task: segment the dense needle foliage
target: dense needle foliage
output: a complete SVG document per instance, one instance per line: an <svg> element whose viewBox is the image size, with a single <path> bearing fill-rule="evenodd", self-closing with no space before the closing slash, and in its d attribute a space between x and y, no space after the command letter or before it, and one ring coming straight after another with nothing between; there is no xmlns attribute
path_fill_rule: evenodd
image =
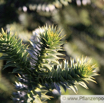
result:
<svg viewBox="0 0 104 103"><path fill-rule="evenodd" d="M104 77L103 71L104 65L104 28L103 30L104 24L104 0L0 0L0 26L1 30L0 39L0 59L1 57L0 64L0 97L1 103L11 103L13 101L18 103L24 102L28 103L33 102L44 102L48 99L53 97L49 95L50 91L52 95L52 91L56 89L61 95L61 86L66 92L67 88L72 90L77 94L77 86L78 84L86 88L90 88L89 91L95 94L104 94L104 90L103 88L104 82L102 82ZM88 81L96 82L94 81L96 80L92 77L97 75L97 70L96 66L99 66L101 76L96 78L97 84L89 83L88 87L87 86ZM76 58L77 56L81 57L83 54L83 58ZM93 60L96 64L94 66ZM90 56L92 59L89 59Z"/></svg>
<svg viewBox="0 0 104 103"><path fill-rule="evenodd" d="M83 87L87 88L86 83L87 81L91 81L95 82L93 76L97 75L95 69L96 69L94 65L90 64L90 61L86 59L88 58L77 59L76 62L72 59L71 61L71 65L69 65L68 61L64 59L61 61L65 64L60 63L59 60L63 54L59 52L63 50L62 46L63 42L62 40L63 36L62 34L61 36L61 31L56 29L54 26L46 26L42 28L39 29L43 31L43 32L37 35L35 35L35 39L37 39L37 41L31 40L30 43L31 44L30 48L29 48L22 44L22 43L16 36L11 34L11 32L4 32L2 28L2 32L0 35L0 52L4 55L0 58L8 61L4 67L4 69L8 67L16 67L13 69L13 73L18 73L18 77L19 81L15 81L16 85L17 92L14 95L13 99L14 101L30 103L37 102L37 99L42 102L50 97L45 94L49 91L51 91L54 89L59 90L57 91L61 94L60 90L60 86L62 86L66 92L66 88L70 88L76 92L77 92L77 87L74 85L79 84L83 86ZM44 99L41 95L45 95ZM37 89L38 87L38 91L37 93Z"/></svg>

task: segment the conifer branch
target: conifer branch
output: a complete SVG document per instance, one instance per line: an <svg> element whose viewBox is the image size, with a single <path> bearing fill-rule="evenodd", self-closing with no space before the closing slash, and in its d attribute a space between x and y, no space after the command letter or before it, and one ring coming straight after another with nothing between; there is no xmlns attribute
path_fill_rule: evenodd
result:
<svg viewBox="0 0 104 103"><path fill-rule="evenodd" d="M48 77L47 77L43 80L46 86L49 89L51 83L53 87L54 85L54 88L58 90L60 94L60 86L62 86L66 92L66 88L70 88L75 92L77 92L77 87L76 89L75 85L78 84L82 86L87 89L88 89L87 85L85 84L89 81L95 82L96 84L96 82L92 76L95 76L99 74L96 73L96 69L95 65L92 65L90 59L88 61L86 57L85 60L82 56L81 60L77 59L76 63L73 62L75 62L72 58L71 61L71 67L68 62L68 61L65 60L64 62L64 66L63 68L62 64L57 65L57 69L53 69L55 68L53 67L51 72L49 73Z"/></svg>
<svg viewBox="0 0 104 103"><path fill-rule="evenodd" d="M5 32L4 31L2 28L2 33L0 35L0 52L4 54L0 59L8 60L7 61L7 63L4 67L4 69L11 66L14 67L16 67L13 72L15 72L21 69L22 72L22 69L26 69L29 68L30 64L28 60L28 55L29 55L27 51L26 52L27 47L21 43L23 42L18 38L17 39L16 35L12 35L12 33L8 32L9 33Z"/></svg>
<svg viewBox="0 0 104 103"><path fill-rule="evenodd" d="M94 65L90 64L90 61L86 61L88 60L83 58L81 59L77 59L75 64L75 61L71 59L71 67L68 62L69 61L63 60L64 64L64 67L61 62L61 65L59 62L60 57L57 55L64 55L58 52L63 50L61 46L64 42L62 40L63 36L61 34L61 30L58 30L52 26L46 26L42 28L40 28L40 31L44 31L39 34L35 35L35 39L38 41L32 40L30 42L32 46L33 47L28 48L22 44L22 42L15 36L10 33L4 32L2 29L2 33L0 35L0 52L5 54L0 58L2 59L6 59L7 61L7 63L4 68L11 66L16 67L15 69L14 67L13 73L18 73L19 75L18 80L19 78L19 81L15 81L16 85L17 92L15 94L14 92L15 98L13 98L14 101L18 101L22 102L31 103L36 102L36 97L39 101L42 100L42 95L44 95L49 99L50 97L46 95L46 90L47 92L53 89L57 89L60 94L60 86L62 86L64 88L65 92L67 88L71 88L73 91L77 92L76 84L79 84L86 88L87 88L86 82L89 81L95 82L94 78L91 76L96 76L97 74L95 70L96 69ZM37 93L37 87L39 91Z"/></svg>

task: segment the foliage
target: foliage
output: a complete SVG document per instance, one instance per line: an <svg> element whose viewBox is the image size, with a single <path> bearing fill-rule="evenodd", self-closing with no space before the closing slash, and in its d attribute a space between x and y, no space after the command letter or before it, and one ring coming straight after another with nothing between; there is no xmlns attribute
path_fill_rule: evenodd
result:
<svg viewBox="0 0 104 103"><path fill-rule="evenodd" d="M17 73L19 74L18 81L15 82L16 84L17 93L14 93L15 98L14 96L13 100L16 101L24 102L29 103L37 102L37 100L41 101L42 100L43 101L50 98L45 94L49 91L52 91L53 89L57 89L60 94L60 86L62 86L65 90L66 92L66 88L70 88L76 92L77 91L76 84L79 84L86 88L87 88L86 84L84 84L88 81L94 81L92 77L93 76L97 75L95 70L95 66L90 64L90 62L85 59L82 58L81 60L78 59L75 64L74 60L71 60L71 67L68 62L69 61L63 60L64 65L58 61L58 60L62 58L58 56L63 55L58 51L62 51L62 46L61 46L63 43L62 39L63 37L60 30L56 30L56 28L49 26L50 27L46 26L42 28L39 29L42 31L44 31L36 36L35 34L35 39L37 39L37 41L32 41L30 42L32 46L33 47L28 48L24 45L22 43L15 35L13 35L9 32L10 33L4 32L2 29L2 33L0 35L0 52L5 54L0 58L8 61L4 67L4 69L10 66L15 67L13 70L13 73ZM37 89L38 87L38 91ZM44 97L45 95L45 99Z"/></svg>
<svg viewBox="0 0 104 103"><path fill-rule="evenodd" d="M35 87L35 86L31 87L32 83L29 82L30 80L34 82L34 74L36 73L35 78L38 74L44 76L43 72L45 72L46 73L44 78L47 80L46 77L48 75L47 71L52 71L55 73L51 74L51 72L50 72L50 76L55 76L59 80L60 80L59 76L56 75L58 71L59 72L63 74L60 75L64 75L65 73L60 70L61 67L64 72L64 66L63 64L68 62L68 68L71 68L70 62L74 60L70 59L71 56L75 59L73 63L78 65L78 61L77 62L76 56L80 56L85 55L92 58L92 61L96 62L97 66L99 66L101 76L100 76L96 78L97 84L88 83L88 87L91 89L87 90L88 91L92 92L94 94L104 94L104 82L102 82L104 77L104 54L103 56L104 48L104 28L103 30L104 22L104 1L102 0L0 0L0 28L2 28L7 31L6 33L4 32L5 35L10 34L12 35L14 39L13 38L14 42L11 40L9 46L9 50L16 45L17 45L18 48L20 45L21 50L17 49L16 47L14 51L12 51L8 54L3 53L3 59L7 59L11 57L12 59L6 64L4 63L9 60L3 60L3 64L5 69L7 65L7 69L1 70L0 71L1 75L0 73L0 87L4 86L5 84L5 88L11 87L10 92L6 89L8 91L4 91L4 88L0 88L0 97L2 97L2 101L6 102L11 103L5 95L5 97L1 94L5 93L9 95L9 99L11 98L11 94L13 91L13 86L11 82L12 81L13 83L14 79L14 75L16 75L18 80L14 80L17 81L21 81L15 83L17 90L19 90L19 85L21 88L21 85L26 88L29 87L31 92L32 89L31 88ZM44 28L46 31L46 27L43 27L40 31L38 28L40 25L40 27L47 24L48 25L53 25L51 24L57 25L57 28L62 28L63 30L64 31L60 34L66 35L63 39L68 41L66 42L65 43L62 39L60 42L61 43L58 49L59 49L61 45L61 51L59 52L54 52L57 50L54 47L55 51L51 51L45 44L46 48L43 48L41 52L39 50L37 54L37 50L44 46L40 42L40 37L37 42L37 36L41 35L42 36L43 34ZM40 87L44 85L44 86L51 88L51 86L47 84L44 84L43 77L38 76L38 79L35 79L35 81L40 81L38 82L42 85L38 85L39 88L41 88L41 93L43 89L44 93L44 89ZM64 85L57 83L59 84L52 84L52 89L56 88L60 91L60 84L66 91L66 82ZM20 92L14 93L14 100L18 100L18 96L21 94L24 94L20 96L23 97L28 91L24 90L27 92ZM48 56L46 52L43 52L48 49L47 53L48 52L52 53L48 59L44 59L42 58ZM40 61L38 69L37 67L38 65L37 60L32 59L32 55L36 56L39 61ZM3 51L8 50L8 45L4 45L6 46L1 46ZM52 46L50 41L50 43L46 40L42 40L46 43L48 43ZM30 94L29 99L34 94L32 91ZM13 78L9 72L10 72L14 72ZM85 67L87 62L90 65L86 57L86 63L84 63ZM23 46L24 43L29 44L29 46ZM33 68L37 68L37 70L38 71L30 72L35 69ZM27 75L25 74L28 74L29 78L31 77L31 79L29 80L27 79ZM32 39L29 43L28 41L31 37L32 35ZM48 64L47 62L52 60L52 63ZM47 79L54 81L52 77ZM15 55L12 57L12 52L14 52ZM24 56L18 59L18 57L22 55ZM25 60L25 63L19 61ZM67 80L66 77L62 78L62 79ZM16 41L21 44L16 44L16 43L15 41ZM39 56L41 53L44 57ZM46 64L41 64L41 61L45 63ZM16 55L16 51L18 51L18 55ZM22 85L23 83L24 85L26 81L26 86ZM46 91L47 93L47 88L44 87ZM56 56L58 54L57 53L62 56ZM16 34L17 35L13 36L12 34ZM23 42L20 42L22 38ZM54 57L53 54L54 53L56 54ZM44 67L44 70L40 69ZM61 32L60 29L58 33ZM14 67L9 67L10 65ZM80 85L82 82L80 83L77 81ZM48 26L47 26L48 29L50 27ZM10 30L12 32L10 33L9 32ZM80 62L82 60L80 59L79 59ZM64 47L64 51L62 51L63 49ZM17 74L19 71L19 75ZM33 75L31 76L31 72ZM91 66L87 67L90 68ZM6 38L6 36L3 37ZM2 63L1 60L0 63ZM64 53L65 55L62 54ZM49 59L52 58L54 59ZM0 69L2 68L1 66ZM20 75L23 74L25 75ZM17 98L16 96L17 93ZM40 33L41 30L41 34Z"/></svg>

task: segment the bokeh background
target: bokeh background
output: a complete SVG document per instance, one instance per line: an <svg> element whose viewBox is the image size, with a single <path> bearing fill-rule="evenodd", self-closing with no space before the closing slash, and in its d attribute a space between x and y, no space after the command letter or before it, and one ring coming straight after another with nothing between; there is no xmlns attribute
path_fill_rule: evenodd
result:
<svg viewBox="0 0 104 103"><path fill-rule="evenodd" d="M70 56L75 58L78 57L84 56L91 57L93 62L95 63L98 68L98 72L100 75L96 77L95 78L98 84L89 82L87 85L88 85L89 89L85 89L79 86L78 87L78 93L76 94L85 95L100 95L104 94L104 0L0 0L0 28L3 28L8 31L10 30L18 36L23 40L23 42L28 44L28 41L34 33L36 31L38 31L38 28L47 24L47 25L51 25L53 24L59 28L63 29L62 33L66 35L65 40L67 42L64 46L65 51L67 56L66 57ZM15 76L11 72L13 68L7 68L6 70L2 70L3 66L4 64L5 66L6 61L1 61L0 59L0 103L12 103L12 92L15 90L14 86ZM75 94L73 91L69 90L66 91L66 93L62 90L62 94L67 94L68 95ZM57 100L49 101L51 103L59 103L59 100L55 99ZM58 97L57 93L53 95L57 95L55 97ZM1 53L0 56L2 55Z"/></svg>

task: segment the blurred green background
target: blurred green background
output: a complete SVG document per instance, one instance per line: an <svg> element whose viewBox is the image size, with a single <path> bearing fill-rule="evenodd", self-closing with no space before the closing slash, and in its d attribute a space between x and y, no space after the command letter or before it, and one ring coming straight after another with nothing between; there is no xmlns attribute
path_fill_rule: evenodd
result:
<svg viewBox="0 0 104 103"><path fill-rule="evenodd" d="M34 33L34 31L38 30L39 26L50 25L54 24L55 25L59 28L63 29L62 33L66 35L65 39L67 42L64 46L64 48L66 52L66 58L69 59L68 56L74 57L74 58L78 57L85 56L91 57L93 62L97 64L95 65L98 66L98 72L100 75L96 77L95 78L98 84L94 83L90 83L89 81L88 85L89 89L87 90L79 86L78 87L78 93L76 94L84 95L82 94L89 95L99 95L104 94L104 42L104 0L52 0L0 0L0 28L3 28L8 31L11 29L12 32L15 33L22 39L24 43L28 43L28 41ZM3 64L4 66L6 61L0 61L0 103L12 103L12 92L15 90L14 86L15 76L11 73L12 69L12 67L5 70L2 70L3 66ZM62 94L68 94L68 95L72 94L76 95L71 90L67 90L66 93L62 90ZM54 101L50 101L50 103L59 103L59 99ZM2 55L1 53L0 56Z"/></svg>

